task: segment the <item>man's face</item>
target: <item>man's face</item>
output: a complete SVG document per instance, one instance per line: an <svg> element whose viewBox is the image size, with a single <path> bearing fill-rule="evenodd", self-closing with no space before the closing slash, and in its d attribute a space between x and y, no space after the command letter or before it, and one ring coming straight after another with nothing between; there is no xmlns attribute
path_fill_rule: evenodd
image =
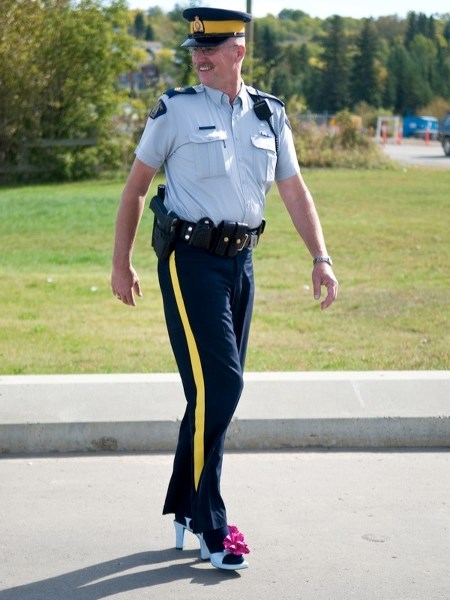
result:
<svg viewBox="0 0 450 600"><path fill-rule="evenodd" d="M192 62L201 83L215 89L219 89L226 88L229 82L233 81L239 73L239 65L240 61L239 56L242 56L243 46L238 46L233 40L227 41L222 44L213 48L194 48L190 50L192 57Z"/></svg>

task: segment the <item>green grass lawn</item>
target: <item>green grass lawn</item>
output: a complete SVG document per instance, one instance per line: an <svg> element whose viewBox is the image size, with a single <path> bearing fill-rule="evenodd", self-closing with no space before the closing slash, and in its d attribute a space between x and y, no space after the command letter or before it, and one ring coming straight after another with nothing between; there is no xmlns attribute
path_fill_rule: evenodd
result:
<svg viewBox="0 0 450 600"><path fill-rule="evenodd" d="M266 232L255 254L257 294L247 365L248 371L420 369L448 369L450 340L448 331L450 246L448 237L450 172L400 168L386 171L312 170L303 174L315 198L340 283L339 300L324 313L313 299L310 278L312 264L308 253L300 241L274 188L268 198ZM111 295L109 283L115 216L123 182L98 182L0 189L0 305L0 374L175 372L176 368L167 339L155 269L156 261L149 243L152 217L146 209L135 249L135 265L141 277L144 293L135 310L124 306Z"/></svg>

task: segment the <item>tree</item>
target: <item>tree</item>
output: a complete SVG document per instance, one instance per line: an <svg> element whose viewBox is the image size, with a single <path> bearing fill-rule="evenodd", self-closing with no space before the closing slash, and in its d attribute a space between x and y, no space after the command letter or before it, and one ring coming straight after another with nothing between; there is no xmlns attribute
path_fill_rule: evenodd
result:
<svg viewBox="0 0 450 600"><path fill-rule="evenodd" d="M43 83L43 79L36 66L32 50L34 43L35 31L42 27L43 16L38 3L26 3L13 0L3 0L0 4L0 137L0 164L14 166L17 161L21 141L28 131L35 131L35 119L34 110L35 100Z"/></svg>
<svg viewBox="0 0 450 600"><path fill-rule="evenodd" d="M436 40L436 23L434 17L431 15L428 20L428 26L426 34L427 35L425 36L434 41Z"/></svg>
<svg viewBox="0 0 450 600"><path fill-rule="evenodd" d="M439 45L437 49L436 68L437 73L436 76L436 83L434 89L435 94L445 99L450 100L450 43L445 47Z"/></svg>
<svg viewBox="0 0 450 600"><path fill-rule="evenodd" d="M145 40L148 41L153 41L154 39L154 31L152 25L148 24L146 27L145 32Z"/></svg>
<svg viewBox="0 0 450 600"><path fill-rule="evenodd" d="M146 27L144 14L142 12L138 11L136 14L134 21L134 26L133 30L135 37L139 39L143 39L145 35Z"/></svg>
<svg viewBox="0 0 450 600"><path fill-rule="evenodd" d="M353 60L353 64L351 80L351 87L352 105L364 101L373 106L378 107L381 105L381 87L378 75L377 62L378 40L378 36L372 19L365 19L362 31L356 42L356 52Z"/></svg>
<svg viewBox="0 0 450 600"><path fill-rule="evenodd" d="M322 55L323 67L322 71L319 101L321 110L333 113L337 112L349 106L349 81L350 77L349 72L349 63L347 39L344 30L342 17L335 15L331 19L329 32L323 43L323 53Z"/></svg>
<svg viewBox="0 0 450 600"><path fill-rule="evenodd" d="M304 103L308 93L311 77L312 68L309 62L310 56L310 52L306 44L289 44L282 47L277 64L273 81L273 86L272 90L275 95L278 95L287 101L292 97L301 98Z"/></svg>
<svg viewBox="0 0 450 600"><path fill-rule="evenodd" d="M280 48L278 43L278 39L273 27L273 23L271 19L263 19L261 23L255 21L254 32L253 61L253 70L252 77L254 86L269 91L273 91L274 79L278 68ZM277 86L279 91L281 82L283 78L280 78ZM264 68L257 68L262 65Z"/></svg>
<svg viewBox="0 0 450 600"><path fill-rule="evenodd" d="M407 18L407 26L405 34L404 42L406 47L408 47L412 41L414 37L418 31L417 18L416 13L412 11L408 13Z"/></svg>
<svg viewBox="0 0 450 600"><path fill-rule="evenodd" d="M405 34L405 44L408 48L416 35L421 35L432 40L436 40L436 24L432 15L428 18L426 14L422 13L417 14L413 12L409 12L407 19L407 26Z"/></svg>
<svg viewBox="0 0 450 600"><path fill-rule="evenodd" d="M380 16L374 23L380 40L385 40L390 43L395 43L399 38L404 38L405 32L405 20L400 20L395 14L390 16Z"/></svg>
<svg viewBox="0 0 450 600"><path fill-rule="evenodd" d="M423 13L419 13L418 17L417 18L417 34L420 34L426 37L428 36L429 30L428 23L428 19L427 15Z"/></svg>
<svg viewBox="0 0 450 600"><path fill-rule="evenodd" d="M421 34L417 34L412 42L409 50L411 59L414 65L418 76L421 82L420 92L418 101L421 107L427 104L431 101L433 94L433 90L436 86L437 77L436 68L436 60L437 50L433 41Z"/></svg>
<svg viewBox="0 0 450 600"><path fill-rule="evenodd" d="M19 2L4 0L2 10L7 2L7 13L10 25L5 32L6 39L2 42L0 59L2 79L2 120L10 124L4 143L8 162L15 164L20 160L21 148L29 146L28 161L36 170L43 169L42 177L76 177L77 160L90 151L87 145L106 137L112 117L118 106L117 82L119 74L126 69L133 39L128 34L128 12L124 0L113 0L108 7L100 0L47 0L43 2ZM20 102L20 110L10 108L16 105L18 96L25 96ZM18 39L24 33L25 41L16 46ZM14 86L4 85L4 80L11 82L15 79Z"/></svg>
<svg viewBox="0 0 450 600"><path fill-rule="evenodd" d="M422 105L421 97L421 82L419 73L414 64L407 50L404 45L399 43L392 48L388 61L388 80L386 88L386 93L384 105L393 109L398 114L414 114L416 109Z"/></svg>
<svg viewBox="0 0 450 600"><path fill-rule="evenodd" d="M279 51L277 36L270 23L268 23L266 18L261 27L259 23L255 23L254 32L254 53L256 57L261 59L265 64L273 66L277 58Z"/></svg>
<svg viewBox="0 0 450 600"><path fill-rule="evenodd" d="M288 20L299 21L305 17L308 16L304 11L296 9L282 9L277 17L281 20Z"/></svg>
<svg viewBox="0 0 450 600"><path fill-rule="evenodd" d="M444 27L443 34L443 36L447 43L448 44L450 45L450 18L446 23Z"/></svg>

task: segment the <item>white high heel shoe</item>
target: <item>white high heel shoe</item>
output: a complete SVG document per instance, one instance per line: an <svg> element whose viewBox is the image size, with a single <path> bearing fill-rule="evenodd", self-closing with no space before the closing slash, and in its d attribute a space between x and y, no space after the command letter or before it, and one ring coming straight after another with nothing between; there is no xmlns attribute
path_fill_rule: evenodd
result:
<svg viewBox="0 0 450 600"><path fill-rule="evenodd" d="M249 563L243 559L242 554L235 554L225 549L224 551L211 553L210 552L202 534L197 534L200 541L200 556L202 560L210 560L211 564L216 568L226 570L241 570L249 567Z"/></svg>

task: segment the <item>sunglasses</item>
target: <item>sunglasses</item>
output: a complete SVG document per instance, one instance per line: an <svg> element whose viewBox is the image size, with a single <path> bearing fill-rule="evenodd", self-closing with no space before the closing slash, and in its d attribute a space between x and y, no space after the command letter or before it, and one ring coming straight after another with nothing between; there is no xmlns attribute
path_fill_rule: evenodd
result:
<svg viewBox="0 0 450 600"><path fill-rule="evenodd" d="M227 46L205 47L199 47L189 48L189 53L192 55L190 56L202 54L204 56L212 56L214 55L223 49L231 48L239 46L237 44L232 44L234 45Z"/></svg>

